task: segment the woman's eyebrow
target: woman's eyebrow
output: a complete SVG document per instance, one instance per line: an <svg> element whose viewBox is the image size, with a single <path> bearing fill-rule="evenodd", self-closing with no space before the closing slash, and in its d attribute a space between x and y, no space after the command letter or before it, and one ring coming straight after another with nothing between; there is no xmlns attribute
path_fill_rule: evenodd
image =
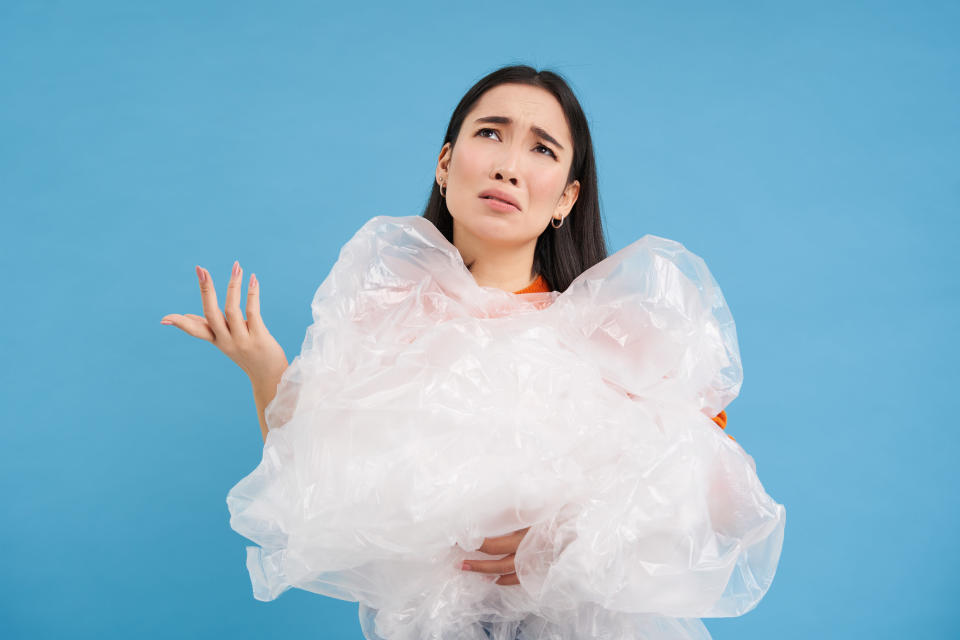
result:
<svg viewBox="0 0 960 640"><path fill-rule="evenodd" d="M509 125L513 123L511 118L503 116L488 116L476 119L474 123L492 123ZM531 131L563 150L564 148L560 143L542 128L537 126L531 126Z"/></svg>

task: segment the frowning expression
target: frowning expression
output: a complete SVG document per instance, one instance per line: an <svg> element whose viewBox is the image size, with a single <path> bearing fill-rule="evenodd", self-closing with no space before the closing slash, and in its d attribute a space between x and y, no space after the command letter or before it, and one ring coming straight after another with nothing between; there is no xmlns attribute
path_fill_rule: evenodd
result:
<svg viewBox="0 0 960 640"><path fill-rule="evenodd" d="M500 244L525 244L539 237L553 216L558 219L570 212L579 191L579 182L566 183L572 160L572 140L561 106L551 93L538 87L520 84L503 84L490 89L480 97L464 120L452 149L448 143L442 148L437 167L438 182L446 183L446 201L456 229L482 239Z"/></svg>

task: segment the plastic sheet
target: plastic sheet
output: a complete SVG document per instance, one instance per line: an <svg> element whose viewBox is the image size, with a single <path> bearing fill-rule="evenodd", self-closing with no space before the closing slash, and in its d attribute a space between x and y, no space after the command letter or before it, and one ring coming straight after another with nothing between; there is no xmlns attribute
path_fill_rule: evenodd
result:
<svg viewBox="0 0 960 640"><path fill-rule="evenodd" d="M786 510L765 493L752 458L710 419L739 393L742 375L734 322L720 290L703 261L676 242L648 234L581 274L565 292L518 294L478 286L453 245L424 217L371 218L348 242L312 301L313 323L265 413L269 429L261 463L226 497L233 528L259 546L247 546L247 563L256 599L272 600L291 587L360 603L360 623L366 637L393 640L453 639L710 638L699 618L741 615L756 606L772 583L782 546ZM477 551L485 538L504 535L530 526L514 558L519 585L495 585L496 576L460 570L462 560L500 558Z"/></svg>

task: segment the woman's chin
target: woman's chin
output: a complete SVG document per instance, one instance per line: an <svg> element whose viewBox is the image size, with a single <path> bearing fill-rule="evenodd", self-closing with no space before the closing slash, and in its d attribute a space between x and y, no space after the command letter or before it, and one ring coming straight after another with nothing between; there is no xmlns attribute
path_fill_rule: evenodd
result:
<svg viewBox="0 0 960 640"><path fill-rule="evenodd" d="M467 229L468 233L477 239L487 243L494 244L510 245L523 244L529 241L523 234L521 229L516 221L512 221L500 219L475 220Z"/></svg>

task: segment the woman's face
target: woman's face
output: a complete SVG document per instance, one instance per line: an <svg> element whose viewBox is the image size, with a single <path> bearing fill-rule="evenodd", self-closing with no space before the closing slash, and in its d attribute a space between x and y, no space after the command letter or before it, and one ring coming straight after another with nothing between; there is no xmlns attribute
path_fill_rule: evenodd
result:
<svg viewBox="0 0 960 640"><path fill-rule="evenodd" d="M553 218L560 220L570 212L579 192L579 181L565 184L572 160L572 139L561 107L553 95L541 88L520 84L501 84L485 92L466 116L454 145L445 144L441 151L437 167L437 182L446 185L447 206L454 220L455 237L467 235L496 245L524 245L536 240ZM516 203L518 208L503 206L480 196L490 189L498 190Z"/></svg>

